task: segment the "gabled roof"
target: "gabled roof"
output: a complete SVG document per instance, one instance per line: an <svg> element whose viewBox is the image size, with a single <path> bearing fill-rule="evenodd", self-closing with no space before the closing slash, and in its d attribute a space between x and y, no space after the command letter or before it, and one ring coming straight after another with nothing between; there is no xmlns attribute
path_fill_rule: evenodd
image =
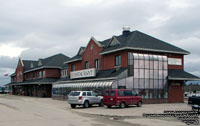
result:
<svg viewBox="0 0 200 126"><path fill-rule="evenodd" d="M148 35L139 31L132 31L134 32L130 32L129 35L125 36L122 35L116 36L115 37L121 44L113 46L109 46L105 48L104 49L100 54L106 54L119 51L122 50L128 49L133 50L140 50L144 51L161 52L168 53L185 54L189 54L189 52L180 48L163 41ZM101 42L99 42L103 45L108 45L108 44L112 38L105 40Z"/></svg>
<svg viewBox="0 0 200 126"><path fill-rule="evenodd" d="M24 66L24 70L25 68L24 72L29 72L37 69L46 68L62 68L64 66L64 62L70 59L69 58L69 57L66 56L60 53L61 54L57 54L43 59L38 59L41 61L42 65L38 66L38 62L40 61L27 60L23 60ZM31 65L32 63L34 67L32 68L30 67Z"/></svg>

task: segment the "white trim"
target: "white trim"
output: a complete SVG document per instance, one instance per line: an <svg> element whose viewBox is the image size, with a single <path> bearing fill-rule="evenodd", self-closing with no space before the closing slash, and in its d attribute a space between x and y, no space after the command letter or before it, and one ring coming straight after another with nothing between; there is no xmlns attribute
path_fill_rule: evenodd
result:
<svg viewBox="0 0 200 126"><path fill-rule="evenodd" d="M63 63L65 64L73 62L82 60L82 57L79 57L81 58L70 60Z"/></svg>
<svg viewBox="0 0 200 126"><path fill-rule="evenodd" d="M86 47L87 47L90 41L93 40L99 47L103 47L104 46L100 43L92 36Z"/></svg>
<svg viewBox="0 0 200 126"><path fill-rule="evenodd" d="M24 66L23 62L21 58L19 58L20 61L23 67L24 67Z"/></svg>
<svg viewBox="0 0 200 126"><path fill-rule="evenodd" d="M183 54L187 55L191 53L180 52L172 51L161 50L151 49L140 48L128 47L122 47L124 48L120 48L108 51L100 53L100 55L108 54L111 53L123 50L127 49L140 50L146 51L157 52L161 52L172 53L179 54Z"/></svg>
<svg viewBox="0 0 200 126"><path fill-rule="evenodd" d="M33 71L45 68L55 68L62 69L62 67L58 67L50 66L42 66L44 67L39 67L34 69L28 70L22 73L27 73Z"/></svg>

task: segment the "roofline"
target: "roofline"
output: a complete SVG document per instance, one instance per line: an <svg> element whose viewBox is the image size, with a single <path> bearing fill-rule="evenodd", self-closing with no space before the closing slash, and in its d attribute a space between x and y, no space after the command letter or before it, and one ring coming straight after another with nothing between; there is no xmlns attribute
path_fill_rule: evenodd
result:
<svg viewBox="0 0 200 126"><path fill-rule="evenodd" d="M85 48L86 48L91 40L92 40L100 47L105 47L92 36L90 40Z"/></svg>
<svg viewBox="0 0 200 126"><path fill-rule="evenodd" d="M53 83L53 85L66 83L70 83L74 82L72 83L81 82L92 81L105 80L113 80L117 78L118 77L112 77L108 78L102 78L90 79L86 79L82 80L84 79L80 80L76 80L62 81L57 81Z"/></svg>
<svg viewBox="0 0 200 126"><path fill-rule="evenodd" d="M65 64L73 62L82 60L82 57L81 57L77 59L69 60L63 63Z"/></svg>
<svg viewBox="0 0 200 126"><path fill-rule="evenodd" d="M116 49L110 51L102 52L99 54L102 55L107 54L119 51L127 49L140 50L145 51L158 52L162 52L171 53L180 54L189 55L190 53L191 52L185 53L187 52L183 52L169 51L164 50L150 49L140 48L128 47L125 47Z"/></svg>
<svg viewBox="0 0 200 126"><path fill-rule="evenodd" d="M20 61L22 66L24 67L24 64L22 59L20 57L19 59Z"/></svg>
<svg viewBox="0 0 200 126"><path fill-rule="evenodd" d="M57 68L62 69L62 67L58 67L50 66L42 66L44 67L40 67L33 69L25 71L23 72L26 73L37 70L45 68Z"/></svg>
<svg viewBox="0 0 200 126"><path fill-rule="evenodd" d="M23 83L11 84L9 85L24 85L37 84L50 84L54 82L21 82Z"/></svg>
<svg viewBox="0 0 200 126"><path fill-rule="evenodd" d="M200 79L200 78L178 78L168 77L169 80L178 80L191 81L199 81Z"/></svg>

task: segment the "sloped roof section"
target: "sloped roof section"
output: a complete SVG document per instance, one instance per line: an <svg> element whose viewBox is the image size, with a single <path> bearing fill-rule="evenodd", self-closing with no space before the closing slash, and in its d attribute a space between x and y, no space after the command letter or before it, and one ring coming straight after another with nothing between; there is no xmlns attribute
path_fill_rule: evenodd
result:
<svg viewBox="0 0 200 126"><path fill-rule="evenodd" d="M200 80L200 78L194 75L192 75L192 74L187 72L183 70L173 69L169 69L168 72L168 79L171 80L182 80L189 81L196 80Z"/></svg>
<svg viewBox="0 0 200 126"><path fill-rule="evenodd" d="M118 51L127 49L138 50L146 51L159 52L172 53L181 54L185 54L183 55L189 54L189 52L180 48L163 41L148 35L139 31L132 31L134 32L130 32L128 36L118 35L120 36L115 36L116 38L121 44L114 46L109 46L103 50L100 54L106 54ZM108 45L108 44L111 39L107 39L107 40L100 42L103 45Z"/></svg>
<svg viewBox="0 0 200 126"><path fill-rule="evenodd" d="M64 64L65 61L69 60L69 57L66 56L60 53L43 59L39 59L42 63L42 65L38 66L38 62L40 61L25 60L23 60L24 66L24 70L25 68L24 72L32 71L33 70L47 67L58 68L62 68L64 66L66 67ZM34 67L31 68L30 66L31 66L32 63Z"/></svg>
<svg viewBox="0 0 200 126"><path fill-rule="evenodd" d="M25 71L36 68L37 68L38 61L28 60L22 60L22 61L24 65L24 71ZM33 65L33 67L31 68L31 62Z"/></svg>

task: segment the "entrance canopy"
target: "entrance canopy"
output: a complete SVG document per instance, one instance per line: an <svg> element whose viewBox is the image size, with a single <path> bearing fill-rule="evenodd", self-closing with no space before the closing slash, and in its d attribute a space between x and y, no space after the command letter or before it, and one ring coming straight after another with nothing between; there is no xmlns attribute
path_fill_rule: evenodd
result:
<svg viewBox="0 0 200 126"><path fill-rule="evenodd" d="M183 70L171 69L169 69L168 72L168 79L171 80L176 80L191 81L196 81L200 80L200 78L187 72Z"/></svg>
<svg viewBox="0 0 200 126"><path fill-rule="evenodd" d="M53 85L53 88L65 88L63 87L70 88L91 88L94 87L92 88L96 87L96 88L100 87L104 88L105 87L111 87L111 86L113 82L114 81L100 81L98 82L86 82L72 83L59 84Z"/></svg>

